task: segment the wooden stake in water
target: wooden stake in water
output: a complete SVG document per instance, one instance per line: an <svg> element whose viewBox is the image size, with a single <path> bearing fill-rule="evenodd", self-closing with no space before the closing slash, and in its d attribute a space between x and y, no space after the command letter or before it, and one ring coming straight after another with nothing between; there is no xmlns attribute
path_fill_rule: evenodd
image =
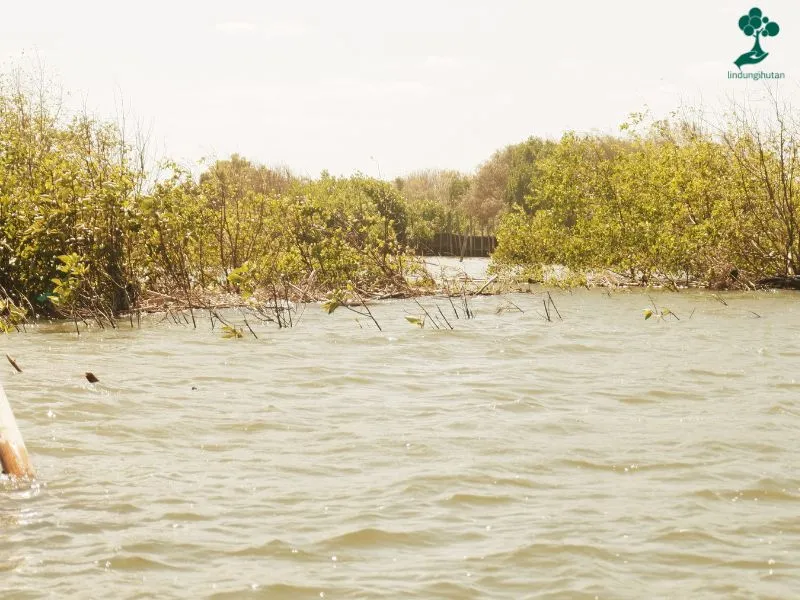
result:
<svg viewBox="0 0 800 600"><path fill-rule="evenodd" d="M18 428L14 415L4 391L0 382L0 464L3 473L16 478L33 478L35 474L21 434Z"/></svg>

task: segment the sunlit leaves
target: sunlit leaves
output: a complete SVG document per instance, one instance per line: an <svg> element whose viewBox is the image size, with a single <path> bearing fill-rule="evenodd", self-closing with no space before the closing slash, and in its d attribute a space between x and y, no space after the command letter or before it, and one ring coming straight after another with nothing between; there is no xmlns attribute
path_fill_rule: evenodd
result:
<svg viewBox="0 0 800 600"><path fill-rule="evenodd" d="M742 272L753 278L800 269L800 249L796 235L800 222L796 186L789 184L797 178L795 157L800 137L786 117L768 124L751 122L744 113L734 114L722 135L713 135L693 121L657 122L644 129L640 118L634 118L625 140L567 134L539 164L539 177L530 187L529 212L514 210L503 217L498 232L499 247L493 258L499 265L522 266L529 272L545 265L558 264L583 273L610 269L636 282L648 284L656 277L730 285L743 281Z"/></svg>
<svg viewBox="0 0 800 600"><path fill-rule="evenodd" d="M28 79L23 72L12 88L0 88L0 229L0 286L18 302L36 302L44 310L64 315L78 302L111 312L124 308L129 297L121 291L134 280L136 270L132 262L133 238L140 224L135 198L144 174L135 166L136 151L127 144L119 128L84 115L68 116L55 97L49 96L42 81Z"/></svg>
<svg viewBox="0 0 800 600"><path fill-rule="evenodd" d="M0 299L0 333L6 333L15 329L19 324L24 322L27 316L27 311L23 308L15 304L9 299Z"/></svg>
<svg viewBox="0 0 800 600"><path fill-rule="evenodd" d="M425 321L425 317L419 317L410 315L406 315L405 318L408 322L421 328L424 327Z"/></svg>
<svg viewBox="0 0 800 600"><path fill-rule="evenodd" d="M342 303L337 297L332 297L326 301L321 304L321 307L325 313L329 314L333 314L336 309L342 305Z"/></svg>
<svg viewBox="0 0 800 600"><path fill-rule="evenodd" d="M243 330L234 326L226 324L222 326L222 337L225 339L238 339L243 338Z"/></svg>

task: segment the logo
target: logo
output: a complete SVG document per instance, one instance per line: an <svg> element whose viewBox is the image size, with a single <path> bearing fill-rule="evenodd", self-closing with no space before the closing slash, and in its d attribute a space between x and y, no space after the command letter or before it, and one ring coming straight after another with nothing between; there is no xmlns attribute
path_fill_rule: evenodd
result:
<svg viewBox="0 0 800 600"><path fill-rule="evenodd" d="M787 75L783 72L766 72L761 70L749 72L743 72L742 67L746 65L756 65L766 59L769 53L764 50L761 45L762 38L771 38L777 36L780 32L779 24L766 17L760 8L752 7L748 13L740 17L738 23L739 29L745 36L754 38L752 49L740 55L733 63L738 67L738 71L728 71L727 79L741 79L758 81L764 79L784 79Z"/></svg>
<svg viewBox="0 0 800 600"><path fill-rule="evenodd" d="M753 65L761 62L770 54L762 49L761 44L761 38L773 37L778 35L780 31L779 25L763 14L760 8L755 7L750 9L749 13L740 17L738 24L740 29L746 36L754 38L754 43L752 49L739 56L733 63L741 70L743 65Z"/></svg>

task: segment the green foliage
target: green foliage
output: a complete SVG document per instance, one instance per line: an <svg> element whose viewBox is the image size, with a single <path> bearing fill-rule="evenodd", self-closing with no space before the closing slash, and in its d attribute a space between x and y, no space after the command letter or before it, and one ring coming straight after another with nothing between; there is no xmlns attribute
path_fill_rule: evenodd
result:
<svg viewBox="0 0 800 600"><path fill-rule="evenodd" d="M425 170L412 173L406 177L395 179L395 187L406 201L407 211L406 241L413 248L424 248L437 233L466 233L470 231L470 215L465 204L471 184L469 177L455 171L441 170Z"/></svg>
<svg viewBox="0 0 800 600"><path fill-rule="evenodd" d="M525 199L531 186L537 178L539 161L545 157L556 144L532 137L522 143L509 146L495 153L479 167L474 176L468 176L455 171L441 170L421 170L395 180L395 186L407 201L408 209L407 242L412 248L423 249L434 239L435 234L486 234L494 231L500 215L509 209L525 206Z"/></svg>
<svg viewBox="0 0 800 600"><path fill-rule="evenodd" d="M243 338L243 329L230 325L226 324L222 326L222 337L225 339L239 339Z"/></svg>
<svg viewBox="0 0 800 600"><path fill-rule="evenodd" d="M16 329L20 324L24 323L27 317L27 312L22 308L16 305L9 299L0 299L0 333L8 333Z"/></svg>
<svg viewBox="0 0 800 600"><path fill-rule="evenodd" d="M438 234L497 230L496 268L518 269L537 280L555 277L546 264L569 267L558 281L583 282L591 269L614 269L646 283L654 275L705 281L746 283L764 275L795 274L800 270L800 205L797 193L800 138L787 111L777 106L772 124L755 121L745 111L737 111L714 136L691 121L657 122L646 128L641 114L623 127L626 138L566 134L558 143L532 138L495 153L472 177L453 171L423 171L389 183L358 175L341 179L324 173L316 180L299 179L286 170L257 165L237 155L210 163L199 177L169 161L150 172L143 149L132 146L121 128L83 115L68 116L42 83L19 76L0 81L0 328L14 328L33 311L77 319L99 314L108 319L155 295L199 307L207 294L233 294L255 303L260 296L288 300L287 290L333 295L324 308L332 313L347 297L409 289L409 275L421 286L430 285L430 277L410 253ZM752 27L755 37L778 34L778 25L751 10L742 28Z"/></svg>
<svg viewBox="0 0 800 600"><path fill-rule="evenodd" d="M253 280L251 276L252 270L251 272L250 263L245 262L242 266L238 267L229 273L226 279L229 286L237 290L245 299L251 297L254 292Z"/></svg>
<svg viewBox="0 0 800 600"><path fill-rule="evenodd" d="M405 318L408 322L421 328L423 328L425 323L425 316L418 317L416 316L406 315Z"/></svg>
<svg viewBox="0 0 800 600"><path fill-rule="evenodd" d="M525 141L505 148L494 153L491 158L479 167L466 204L468 213L476 218L482 228L491 229L496 225L497 219L504 211L518 207L527 209L527 200L531 187L535 185L540 176L540 165L555 147L555 143L538 138L531 137Z"/></svg>
<svg viewBox="0 0 800 600"><path fill-rule="evenodd" d="M395 180L395 186L408 201L409 209L409 242L412 247L422 248L433 239L435 234L472 234L493 232L502 213L515 207L525 207L525 200L531 186L539 176L539 163L556 144L539 138L532 137L522 143L511 145L495 153L478 168L474 176L466 176L455 171L437 170L425 170L412 173L406 177Z"/></svg>
<svg viewBox="0 0 800 600"><path fill-rule="evenodd" d="M321 307L326 314L333 314L337 308L341 306L344 301L342 293L337 291L332 294L326 301L322 303Z"/></svg>
<svg viewBox="0 0 800 600"><path fill-rule="evenodd" d="M73 309L80 299L79 294L86 280L88 273L88 267L80 256L74 252L70 254L57 257L60 263L56 268L62 275L51 280L54 286L52 294L49 296L49 300L56 306Z"/></svg>
<svg viewBox="0 0 800 600"><path fill-rule="evenodd" d="M339 289L351 284L364 289L385 286L394 287L402 282L409 262L404 253L408 215L404 200L390 184L359 176L343 179L326 176L319 180L298 185L289 197L282 198L276 207L282 228L276 248L275 262L260 265L264 277L275 276L275 264L282 267L279 275L298 281L313 272L319 286L326 290Z"/></svg>
<svg viewBox="0 0 800 600"><path fill-rule="evenodd" d="M0 252L0 285L15 303L33 302L52 293L54 279L59 278L59 255L79 255L87 270L83 275L83 288L90 291L96 305L103 310L114 312L126 309L134 299L135 291L131 285L135 271L132 259L133 240L140 225L137 210L137 197L144 178L138 158L118 128L83 115L65 118L57 102L41 91L41 87L21 76L0 81ZM43 310L59 309L50 303Z"/></svg>
<svg viewBox="0 0 800 600"><path fill-rule="evenodd" d="M121 129L85 116L66 117L57 102L39 93L34 81L28 87L16 84L0 86L0 294L17 306L36 303L42 311L72 318L101 314L105 318L133 307L141 296L151 292L193 303L206 293L225 292L251 297L261 290L308 282L324 292L351 284L363 289L397 289L415 264L404 251L413 220L406 201L391 184L360 176L340 179L325 175L317 181L303 181L285 170L256 165L237 155L213 163L197 178L172 162L160 165L157 178L147 171L143 150L130 147Z"/></svg>
<svg viewBox="0 0 800 600"><path fill-rule="evenodd" d="M581 273L611 268L645 284L654 276L726 285L755 280L769 274L793 275L800 269L800 218L795 182L798 175L796 166L800 135L789 126L790 120L781 117L770 123L755 121L741 110L731 115L721 135L713 136L691 121L655 122L643 133L629 127L627 140L566 134L538 164L538 177L531 181L524 205L504 215L498 230L499 247L494 257L498 267L522 266L529 272L545 265L559 264Z"/></svg>
<svg viewBox="0 0 800 600"><path fill-rule="evenodd" d="M271 242L281 233L280 208L274 200L292 188L296 180L287 173L276 173L265 167L254 165L235 154L230 159L214 162L207 171L201 175L197 192L207 220L206 226L211 229L213 252L218 255L219 266L226 279L230 272L271 253ZM234 291L229 285L228 290Z"/></svg>

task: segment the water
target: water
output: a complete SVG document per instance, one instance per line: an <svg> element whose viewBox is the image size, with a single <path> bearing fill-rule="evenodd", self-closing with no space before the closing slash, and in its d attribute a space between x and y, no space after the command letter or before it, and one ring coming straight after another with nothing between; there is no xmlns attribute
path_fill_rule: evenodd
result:
<svg viewBox="0 0 800 600"><path fill-rule="evenodd" d="M794 598L800 586L800 477L798 470L800 314L795 293L726 294L727 307L708 293L653 293L652 298L681 317L645 321L641 312L651 302L643 292L553 292L564 322L543 320L540 294L507 297L526 312L495 312L507 298L476 298L474 320L452 319L455 331L420 330L402 317L421 313L412 301L390 301L373 308L383 332L343 308L330 316L312 305L294 330L259 329L260 339L224 340L204 324L197 330L152 322L137 330L91 332L76 338L69 328L49 327L0 339L0 351L14 355L25 373L0 372L39 474L39 483L23 490L0 485L0 589L3 597L224 598ZM447 301L427 299L424 306L453 314ZM82 379L88 369L101 379L95 386Z"/></svg>

